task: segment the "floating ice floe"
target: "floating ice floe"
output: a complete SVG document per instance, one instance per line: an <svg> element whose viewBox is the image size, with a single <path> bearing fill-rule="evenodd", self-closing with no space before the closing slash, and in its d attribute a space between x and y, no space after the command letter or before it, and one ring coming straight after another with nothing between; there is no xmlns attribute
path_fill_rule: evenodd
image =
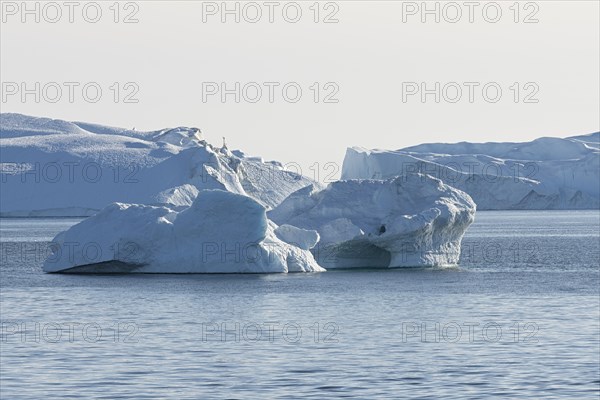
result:
<svg viewBox="0 0 600 400"><path fill-rule="evenodd" d="M460 246L463 235L473 221L476 207L468 195L443 183L439 180L423 174L408 174L391 180L351 180L334 182L322 191L310 186L293 193L277 207L268 213L270 219L279 224L285 224L308 230L314 230L319 233L320 241L313 251L319 264L326 268L429 266L457 265L460 254Z"/></svg>
<svg viewBox="0 0 600 400"><path fill-rule="evenodd" d="M51 246L54 252L45 262L43 268L47 272L112 273L274 273L323 271L308 249L315 243L316 232L302 231L290 228L277 227L267 219L265 207L251 197L219 190L202 190L190 207L180 212L164 207L115 203L58 235ZM302 247L295 246L294 241L298 241Z"/></svg>

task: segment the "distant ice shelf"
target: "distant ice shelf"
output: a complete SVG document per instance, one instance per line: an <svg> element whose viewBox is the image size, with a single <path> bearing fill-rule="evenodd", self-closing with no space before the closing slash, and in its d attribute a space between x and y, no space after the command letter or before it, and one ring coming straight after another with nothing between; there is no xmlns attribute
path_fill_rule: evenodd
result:
<svg viewBox="0 0 600 400"><path fill-rule="evenodd" d="M565 138L540 138L530 142L518 143L488 143L424 144L393 151L383 150L369 150L357 147L348 148L342 168L342 179L388 179L411 172L422 172L438 178L447 184L466 192L473 198L479 210L538 209L600 209L600 133Z"/></svg>

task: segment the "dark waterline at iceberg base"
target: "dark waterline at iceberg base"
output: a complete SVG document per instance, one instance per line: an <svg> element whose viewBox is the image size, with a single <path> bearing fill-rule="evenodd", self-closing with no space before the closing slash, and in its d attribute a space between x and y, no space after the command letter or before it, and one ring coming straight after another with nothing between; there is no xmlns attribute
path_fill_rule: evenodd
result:
<svg viewBox="0 0 600 400"><path fill-rule="evenodd" d="M227 275L109 275L97 276L46 274L41 271L42 257L30 249L43 249L56 233L76 223L79 219L0 219L2 248L1 271L2 360L0 397L8 399L31 398L255 398L259 392L265 398L445 398L468 399L493 398L544 398L597 399L600 394L599 360L600 304L600 215L597 211L551 211L479 212L465 239L459 268L333 271L315 274ZM29 250L19 254L12 251L19 246Z"/></svg>

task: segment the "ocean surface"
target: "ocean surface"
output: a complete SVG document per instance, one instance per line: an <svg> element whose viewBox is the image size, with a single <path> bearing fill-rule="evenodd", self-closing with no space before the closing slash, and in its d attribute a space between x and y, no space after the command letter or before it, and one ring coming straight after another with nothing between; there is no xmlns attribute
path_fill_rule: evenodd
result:
<svg viewBox="0 0 600 400"><path fill-rule="evenodd" d="M478 213L464 240L460 267L333 271L318 274L236 275L66 275L42 273L41 265L53 235L79 221L75 219L0 219L1 338L0 395L1 399L106 398L154 399L269 398L350 398L483 399L490 398L597 399L600 395L600 215L598 211L510 211Z"/></svg>

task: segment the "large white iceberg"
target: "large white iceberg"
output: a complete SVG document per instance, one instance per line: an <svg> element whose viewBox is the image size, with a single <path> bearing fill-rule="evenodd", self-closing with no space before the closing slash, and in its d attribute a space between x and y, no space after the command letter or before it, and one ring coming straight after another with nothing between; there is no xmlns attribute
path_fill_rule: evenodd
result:
<svg viewBox="0 0 600 400"><path fill-rule="evenodd" d="M557 138L542 138L523 143L485 143L425 144L394 151L382 150L370 150L354 147L347 150L342 169L342 179L388 179L411 172L425 173L437 177L446 183L467 193L473 198L479 210L530 209L596 209L600 207L600 133L563 139Z"/></svg>
<svg viewBox="0 0 600 400"><path fill-rule="evenodd" d="M302 272L322 271L324 267L394 267L414 265L445 265L458 263L462 235L472 221L475 208L469 196L425 175L411 174L389 181L337 181L325 189L317 182L285 169L281 164L247 156L240 151L230 151L226 145L215 147L205 142L199 129L183 127L145 132L79 122L71 122L13 114L0 114L0 177L2 181L0 196L0 216L92 216L57 236L53 247L55 251L44 264L44 270L50 272L232 273ZM272 210L272 222L266 217L267 210Z"/></svg>
<svg viewBox="0 0 600 400"><path fill-rule="evenodd" d="M290 232L285 228L277 235L277 227L267 219L265 207L250 197L219 190L205 190L200 192L190 207L180 212L164 207L115 203L58 235L52 243L53 254L45 261L43 268L46 272L110 273L261 273L318 272L323 270L316 262L308 248L312 247L305 237L317 237L315 232ZM302 239L305 246L301 248L292 243Z"/></svg>
<svg viewBox="0 0 600 400"><path fill-rule="evenodd" d="M319 233L320 241L313 251L319 264L326 268L433 266L456 265L459 260L461 241L464 233L474 219L475 205L468 195L443 183L439 180L423 174L408 174L391 180L351 180L334 182L322 191L310 186L293 193L277 207L268 213L270 219L279 224L285 224L308 230L315 230Z"/></svg>
<svg viewBox="0 0 600 400"><path fill-rule="evenodd" d="M274 207L291 193L307 185L316 183L310 179L286 169L278 162L265 162L257 157L248 157L238 151L231 152L225 147L214 147L203 140L199 129L182 127L145 132L79 122L72 122L5 113L0 115L0 179L2 183L0 194L0 216L90 216L113 202L151 205L182 209L191 205L200 190L218 189L249 196L268 208Z"/></svg>

